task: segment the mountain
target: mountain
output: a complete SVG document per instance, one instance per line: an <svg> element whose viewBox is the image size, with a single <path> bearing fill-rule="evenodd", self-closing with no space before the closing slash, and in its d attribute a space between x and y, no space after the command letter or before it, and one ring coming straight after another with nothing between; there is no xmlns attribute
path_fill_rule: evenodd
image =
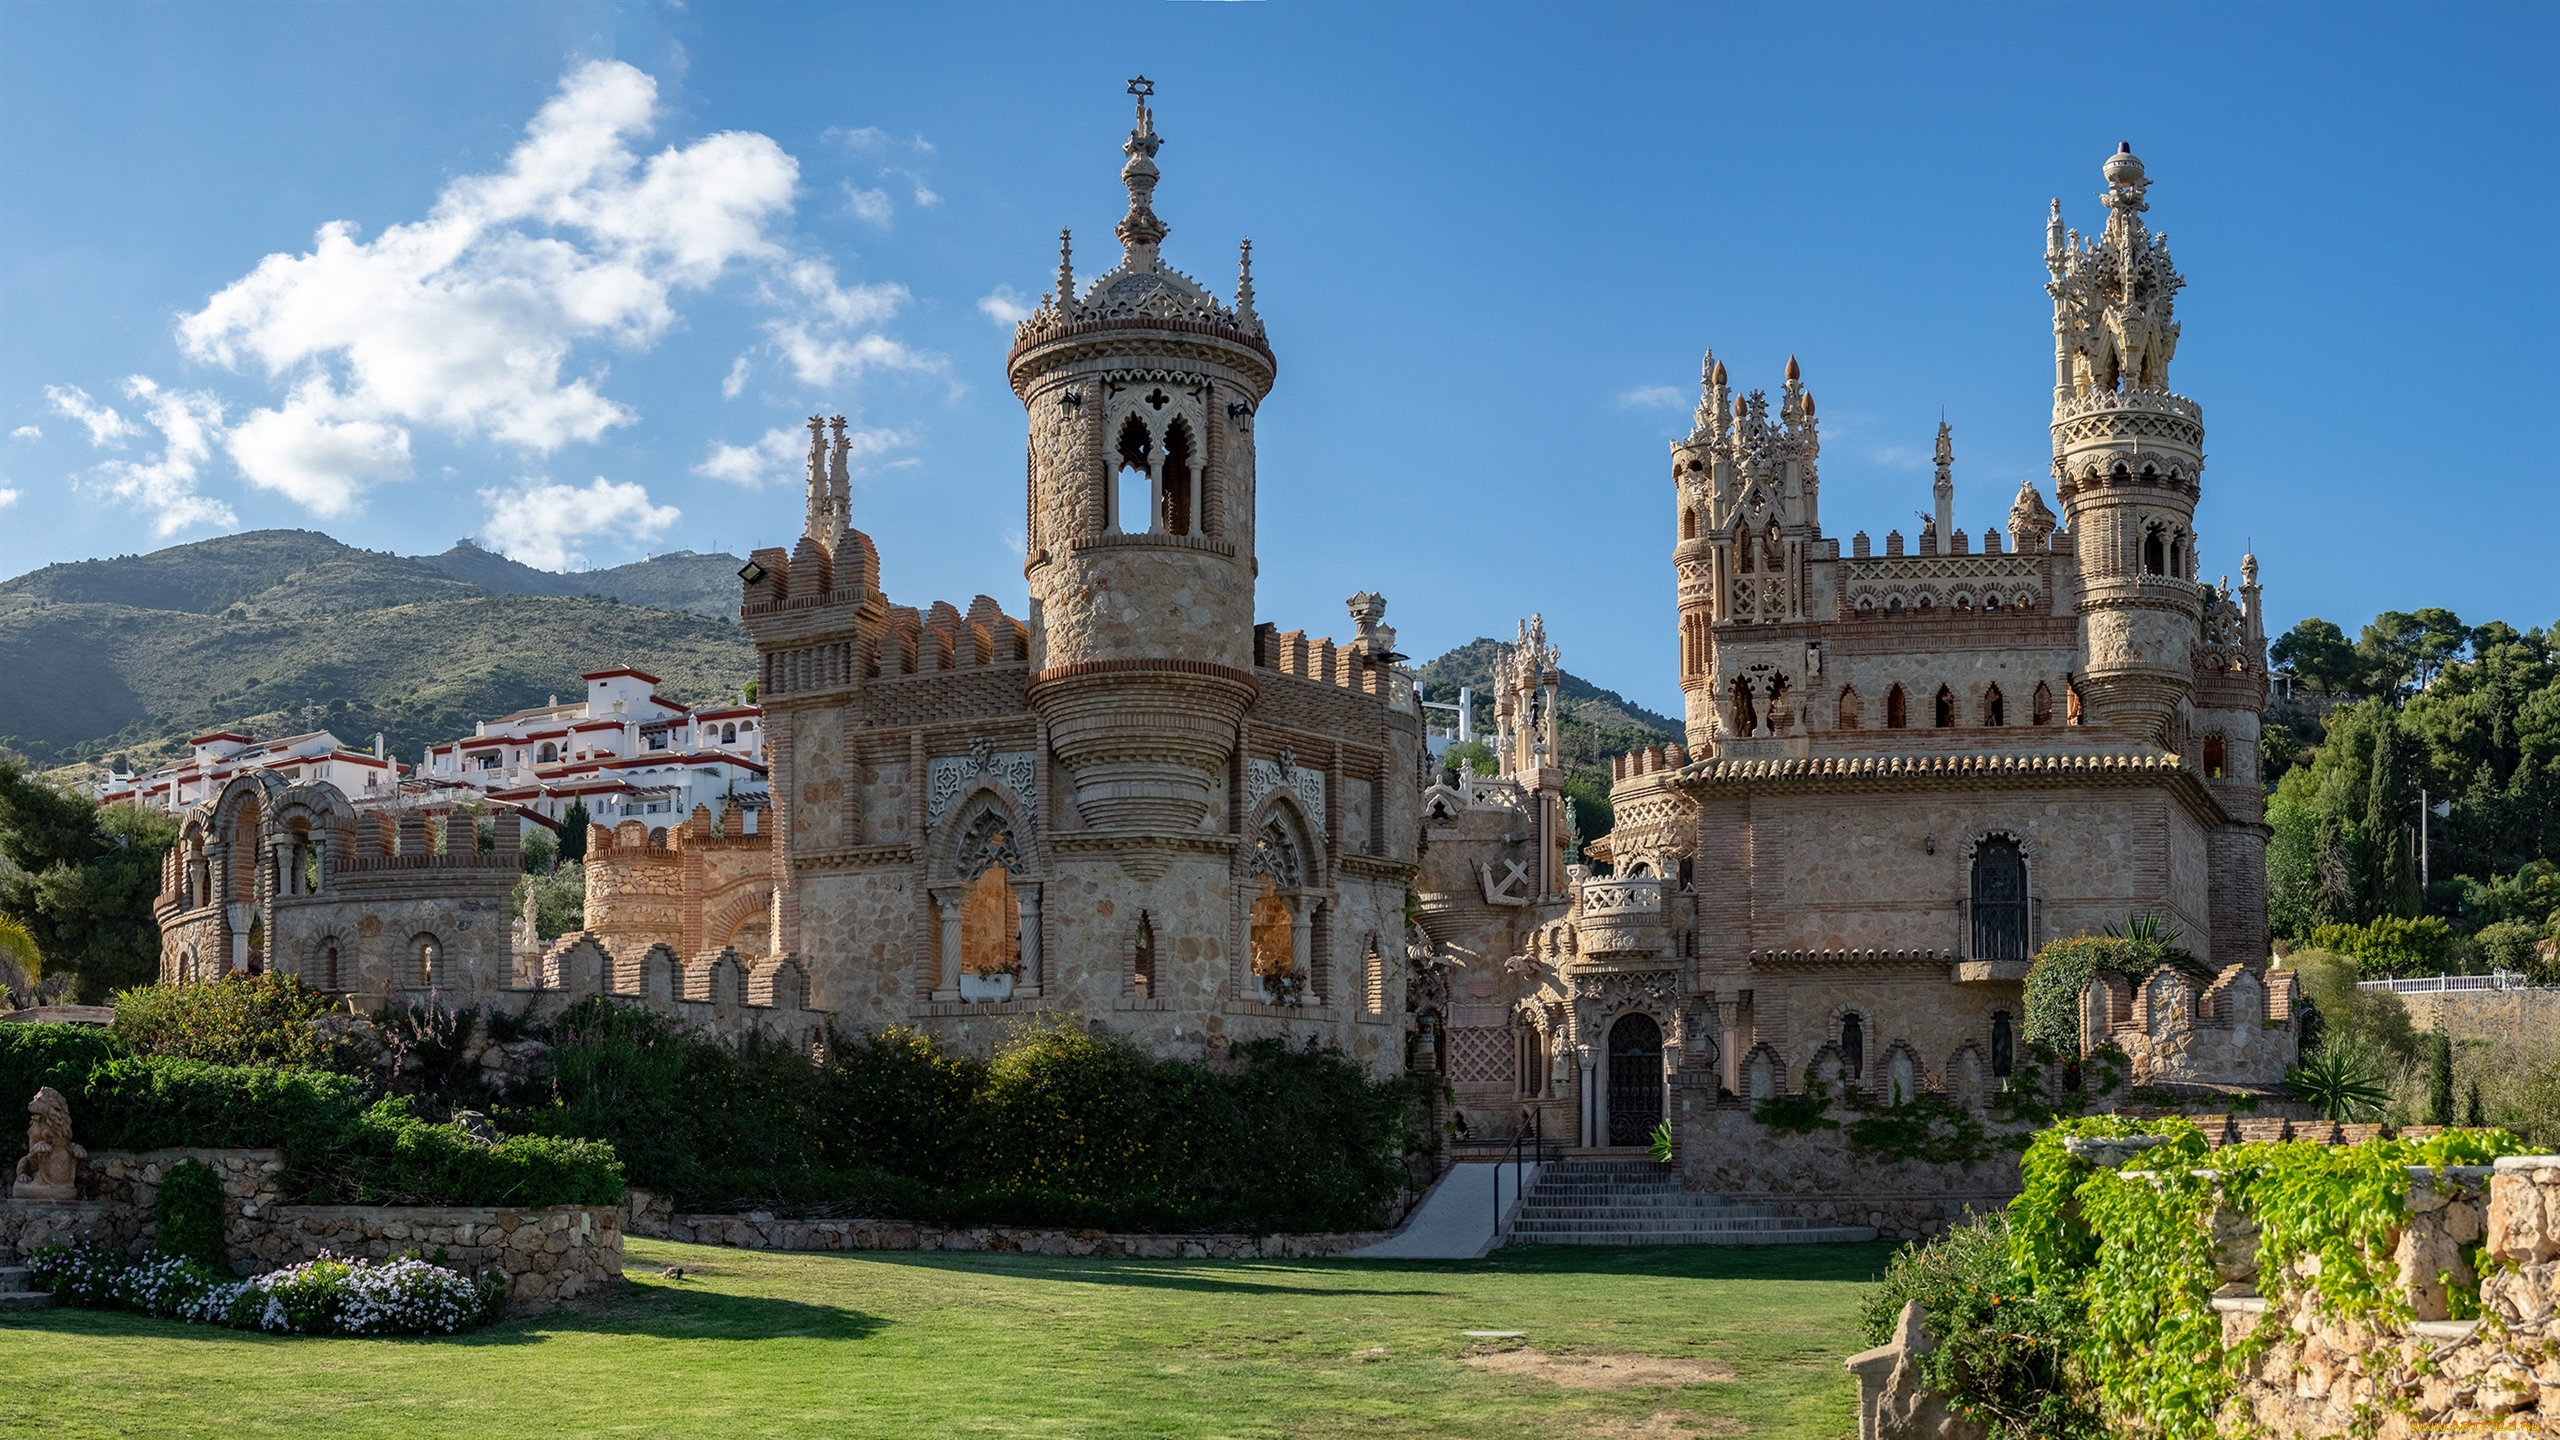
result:
<svg viewBox="0 0 2560 1440"><path fill-rule="evenodd" d="M586 583L605 576L618 592L707 605L707 574L727 557L685 555L553 580L575 588L569 594L502 592L441 564L454 556L407 558L352 548L313 531L263 531L232 535L142 555L50 566L0 584L0 742L42 765L66 765L120 753L147 764L179 752L187 736L230 727L268 736L326 727L356 746L381 730L395 753L413 760L424 745L467 733L474 722L575 691L581 672L628 662L662 677L669 696L696 703L731 696L753 673L753 647L735 621L623 601Z"/></svg>
<svg viewBox="0 0 2560 1440"><path fill-rule="evenodd" d="M1563 768L1574 770L1598 765L1612 756L1672 741L1684 734L1684 723L1652 711L1567 672L1561 672L1558 689L1561 714L1559 729ZM1449 651L1421 666L1419 678L1426 700L1455 704L1461 685L1473 689L1475 730L1489 735L1492 725L1492 667L1506 643L1485 636Z"/></svg>
<svg viewBox="0 0 2560 1440"><path fill-rule="evenodd" d="M547 596L599 596L624 602L721 618L735 616L742 558L719 552L706 554L684 549L605 569L568 573L543 571L489 551L465 539L439 555L419 557L420 562L444 574L493 593Z"/></svg>

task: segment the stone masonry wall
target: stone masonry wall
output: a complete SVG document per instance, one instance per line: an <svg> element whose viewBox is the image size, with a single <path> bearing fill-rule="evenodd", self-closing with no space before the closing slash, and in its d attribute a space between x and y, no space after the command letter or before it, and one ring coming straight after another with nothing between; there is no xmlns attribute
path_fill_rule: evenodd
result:
<svg viewBox="0 0 2560 1440"><path fill-rule="evenodd" d="M1683 1096L1677 1152L1685 1189L1773 1205L1786 1214L1850 1225L1869 1225L1890 1238L1933 1236L1971 1215L1999 1210L2020 1191L2017 1157L2009 1152L1966 1166L1883 1160L1855 1151L1839 1129L1789 1135L1758 1123L1747 1101L1711 1102L1692 1093Z"/></svg>
<svg viewBox="0 0 2560 1440"><path fill-rule="evenodd" d="M1254 1236L1245 1234L1124 1234L1096 1230L998 1226L944 1227L903 1221L864 1219L782 1219L760 1212L743 1215L678 1214L664 1220L664 1238L693 1243L782 1251L958 1251L1137 1259L1302 1259L1336 1255L1383 1240L1391 1231Z"/></svg>
<svg viewBox="0 0 2560 1440"><path fill-rule="evenodd" d="M620 1282L624 1211L618 1207L447 1207L277 1206L247 1247L251 1274L311 1260L324 1250L343 1257L383 1259L414 1250L469 1276L495 1268L507 1276L509 1313L535 1311L598 1295Z"/></svg>
<svg viewBox="0 0 2560 1440"><path fill-rule="evenodd" d="M2411 993L2400 996L2417 1030L2441 1029L2455 1038L2502 1038L2515 1035L2548 1034L2560 1028L2560 987Z"/></svg>

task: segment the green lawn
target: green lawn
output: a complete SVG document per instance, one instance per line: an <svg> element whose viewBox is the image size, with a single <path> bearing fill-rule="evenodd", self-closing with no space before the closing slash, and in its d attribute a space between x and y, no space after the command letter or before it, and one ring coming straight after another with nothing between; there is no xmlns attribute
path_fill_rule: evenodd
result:
<svg viewBox="0 0 2560 1440"><path fill-rule="evenodd" d="M629 1293L593 1308L443 1340L297 1340L61 1308L0 1321L0 1435L557 1437L578 1435L1216 1437L1534 1437L1651 1440L1737 1435L1839 1440L1856 1429L1842 1358L1859 1348L1855 1307L1890 1246L1509 1250L1483 1262L1133 1262L958 1254L794 1255L631 1241ZM1468 1340L1466 1330L1525 1331L1523 1339ZM680 1282L656 1276L669 1263L688 1268Z"/></svg>

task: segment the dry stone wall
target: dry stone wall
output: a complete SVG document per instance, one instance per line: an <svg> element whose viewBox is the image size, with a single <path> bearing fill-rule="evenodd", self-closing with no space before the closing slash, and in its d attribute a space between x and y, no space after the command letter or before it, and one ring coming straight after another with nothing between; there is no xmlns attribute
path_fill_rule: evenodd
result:
<svg viewBox="0 0 2560 1440"><path fill-rule="evenodd" d="M692 1243L781 1251L957 1251L1135 1259L1302 1259L1338 1255L1385 1239L1390 1231L1250 1236L1239 1233L1197 1234L1131 1234L1079 1229L997 1226L946 1227L895 1220L857 1219L786 1219L757 1211L745 1215L685 1214L661 1218L664 1238Z"/></svg>

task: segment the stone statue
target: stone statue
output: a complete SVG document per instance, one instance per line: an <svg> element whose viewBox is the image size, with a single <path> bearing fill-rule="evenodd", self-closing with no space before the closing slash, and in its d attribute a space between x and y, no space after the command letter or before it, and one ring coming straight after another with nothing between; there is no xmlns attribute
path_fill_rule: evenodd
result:
<svg viewBox="0 0 2560 1440"><path fill-rule="evenodd" d="M47 1085L39 1090L29 1105L28 1151L16 1164L13 1197L20 1200L62 1202L76 1199L76 1161L86 1158L87 1151L73 1142L71 1117L66 1099L59 1091Z"/></svg>

